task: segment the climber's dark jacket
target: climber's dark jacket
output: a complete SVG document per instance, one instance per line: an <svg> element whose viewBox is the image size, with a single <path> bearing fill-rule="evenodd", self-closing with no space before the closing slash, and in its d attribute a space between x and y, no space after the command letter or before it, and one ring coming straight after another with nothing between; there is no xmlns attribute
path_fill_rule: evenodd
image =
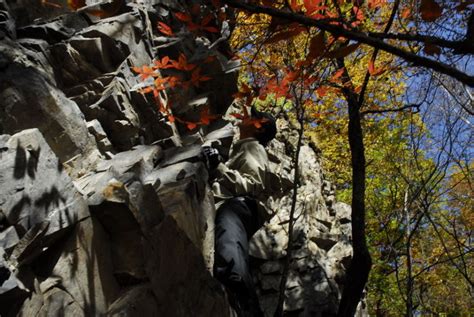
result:
<svg viewBox="0 0 474 317"><path fill-rule="evenodd" d="M213 190L217 209L226 200L235 197L246 196L255 199L257 206L258 219L260 225L271 218L273 212L267 209L263 203L267 200L270 194L268 180L268 156L264 147L254 138L248 138L237 141L233 146L227 163L220 163L214 172L215 178L213 185Z"/></svg>
<svg viewBox="0 0 474 317"><path fill-rule="evenodd" d="M258 300L249 267L249 240L262 225L272 215L262 202L266 201L269 195L267 182L268 168L268 157L264 147L255 138L247 138L236 142L233 146L229 159L226 164L220 163L214 172L215 180L213 187L217 209L215 228L215 257L214 274L229 290L230 299L239 316L263 316L259 307Z"/></svg>

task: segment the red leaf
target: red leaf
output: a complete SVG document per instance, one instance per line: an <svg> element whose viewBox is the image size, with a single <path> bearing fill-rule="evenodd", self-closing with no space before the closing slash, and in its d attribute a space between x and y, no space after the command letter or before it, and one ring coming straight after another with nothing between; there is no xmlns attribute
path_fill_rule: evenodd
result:
<svg viewBox="0 0 474 317"><path fill-rule="evenodd" d="M201 8L199 4L198 3L194 4L191 8L191 14L196 16L200 14L201 10Z"/></svg>
<svg viewBox="0 0 474 317"><path fill-rule="evenodd" d="M329 52L324 56L326 56L330 58L343 58L355 51L359 46L361 44L357 43L356 44L352 44Z"/></svg>
<svg viewBox="0 0 474 317"><path fill-rule="evenodd" d="M190 15L180 12L176 12L178 13L175 13L176 18L179 20L183 22L188 22L192 21L192 17Z"/></svg>
<svg viewBox="0 0 474 317"><path fill-rule="evenodd" d="M207 16L202 19L201 24L202 26L206 26L207 25L211 22L213 18L212 14L208 14Z"/></svg>
<svg viewBox="0 0 474 317"><path fill-rule="evenodd" d="M165 35L170 36L174 35L173 31L172 31L171 27L170 27L166 24L162 22L158 22L158 30Z"/></svg>
<svg viewBox="0 0 474 317"><path fill-rule="evenodd" d="M231 113L230 115L238 119L242 119L240 120L244 119L244 115L237 113Z"/></svg>
<svg viewBox="0 0 474 317"><path fill-rule="evenodd" d="M172 123L176 122L175 121L175 117L172 115L168 115L168 117L167 117L169 122Z"/></svg>
<svg viewBox="0 0 474 317"><path fill-rule="evenodd" d="M219 30L215 27L205 27L203 28L206 32L207 31L211 33L219 33Z"/></svg>
<svg viewBox="0 0 474 317"><path fill-rule="evenodd" d="M374 10L372 9L381 8L386 2L386 0L369 0L368 3L368 8Z"/></svg>
<svg viewBox="0 0 474 317"><path fill-rule="evenodd" d="M211 121L213 121L219 118L219 116L211 114L208 106L204 106L201 110L200 114L200 118L201 122L205 125L209 125Z"/></svg>
<svg viewBox="0 0 474 317"><path fill-rule="evenodd" d="M204 63L212 63L216 58L215 56L211 55L207 57L204 61Z"/></svg>
<svg viewBox="0 0 474 317"><path fill-rule="evenodd" d="M429 43L426 43L423 50L425 54L430 55L437 55L441 54L441 50L440 47Z"/></svg>
<svg viewBox="0 0 474 317"><path fill-rule="evenodd" d="M164 56L160 61L159 59L154 61L155 67L155 69L164 69L173 67L174 66L170 63L171 61L169 57L170 56Z"/></svg>
<svg viewBox="0 0 474 317"><path fill-rule="evenodd" d="M307 60L311 61L317 58L317 57L321 57L324 54L326 47L324 36L324 33L325 32L321 31L311 39L309 47L309 52L307 56Z"/></svg>
<svg viewBox="0 0 474 317"><path fill-rule="evenodd" d="M188 63L187 60L186 56L182 53L180 53L178 60L178 61L171 60L171 66L168 67L170 68L174 68L178 70L189 71L193 69L197 65Z"/></svg>
<svg viewBox="0 0 474 317"><path fill-rule="evenodd" d="M283 40L287 40L299 34L306 29L302 27L298 27L296 28L278 32L273 35L268 39L264 43L268 44L276 43Z"/></svg>
<svg viewBox="0 0 474 317"><path fill-rule="evenodd" d="M285 76L282 82L283 86L286 83L290 83L294 81L300 74L298 71L289 71Z"/></svg>
<svg viewBox="0 0 474 317"><path fill-rule="evenodd" d="M191 77L191 81L195 86L199 86L199 82L206 81L210 80L212 78L208 76L202 76L200 72L201 72L201 68L199 67L198 67L192 72Z"/></svg>
<svg viewBox="0 0 474 317"><path fill-rule="evenodd" d="M304 0L304 6L306 10L306 14L309 15L311 15L315 11L319 10L320 2L321 4L322 0Z"/></svg>
<svg viewBox="0 0 474 317"><path fill-rule="evenodd" d="M356 16L356 22L352 23L352 27L353 26L360 24L364 19L364 15L362 9L361 9L355 5L352 9L354 13Z"/></svg>
<svg viewBox="0 0 474 317"><path fill-rule="evenodd" d="M434 0L421 0L421 4L419 9L423 20L428 22L432 22L434 21L442 15L442 11L443 11L442 7Z"/></svg>

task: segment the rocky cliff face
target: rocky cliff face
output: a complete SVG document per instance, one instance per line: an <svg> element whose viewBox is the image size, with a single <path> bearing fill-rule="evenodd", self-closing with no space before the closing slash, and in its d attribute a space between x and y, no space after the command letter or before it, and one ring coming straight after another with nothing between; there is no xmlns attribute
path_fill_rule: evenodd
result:
<svg viewBox="0 0 474 317"><path fill-rule="evenodd" d="M5 316L93 316L98 315L145 316L233 316L225 292L217 280L212 277L215 208L206 170L199 157L201 143L216 144L224 154L230 150L233 134L232 126L221 119L190 133L183 124L169 122L149 98L136 91L141 82L130 67L150 64L156 57L185 55L191 63L214 57L204 70L213 78L198 87L167 91L162 98L181 97L169 107L183 120L194 120L204 105L214 113L225 113L236 90L235 61L229 60L225 39L230 30L225 20L219 23L220 33L185 35L168 38L161 36L154 26L159 20L174 26L177 22L171 12L180 10L191 2L167 0L125 4L111 17L102 19L61 9L46 9L28 1L6 2L0 0L0 191L0 315ZM286 293L285 310L291 316L329 316L335 313L345 269L350 258L350 208L335 201L333 189L324 177L317 152L307 143L302 150L302 166L294 251ZM254 274L261 302L267 316L272 316L288 238L286 233L290 196L269 197L267 203L277 214L252 240ZM287 193L292 185L291 157L293 150L294 131L285 120L279 120L279 136L268 148L274 177L283 176Z"/></svg>

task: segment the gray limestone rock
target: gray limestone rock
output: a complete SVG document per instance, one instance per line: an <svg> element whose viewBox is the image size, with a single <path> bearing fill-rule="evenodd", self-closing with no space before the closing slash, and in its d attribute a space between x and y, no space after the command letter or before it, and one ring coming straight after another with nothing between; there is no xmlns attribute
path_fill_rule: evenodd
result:
<svg viewBox="0 0 474 317"><path fill-rule="evenodd" d="M94 119L94 120L87 122L87 126L88 130L95 138L98 148L101 152L102 153L110 156L115 151L107 135L103 129L100 123L97 119Z"/></svg>
<svg viewBox="0 0 474 317"><path fill-rule="evenodd" d="M11 39L16 39L15 21L12 19L8 5L5 0L1 0L0 3L0 39L3 39L4 37L8 37Z"/></svg>
<svg viewBox="0 0 474 317"><path fill-rule="evenodd" d="M214 243L214 228L215 210L213 197L207 182L207 171L201 162L194 163L188 162L182 162L157 170L149 175L149 181L153 180L154 186L158 191L160 201L164 210L165 214L173 217L180 228L186 233L188 237L202 253L207 269L212 270L213 265Z"/></svg>
<svg viewBox="0 0 474 317"><path fill-rule="evenodd" d="M213 316L220 317L231 316L231 314L223 288L211 275L206 269L206 265L200 251L179 226L172 216L167 216L152 236L151 242L154 246L155 253L148 269L149 274L158 305L159 316Z"/></svg>
<svg viewBox="0 0 474 317"><path fill-rule="evenodd" d="M134 286L126 291L110 305L107 316L123 317L146 316L157 316L159 315L157 302L151 286L150 284L140 284L142 285Z"/></svg>
<svg viewBox="0 0 474 317"><path fill-rule="evenodd" d="M331 184L323 178L319 154L306 145L301 148L300 161L300 181L296 206L292 258L286 287L284 308L287 313L296 316L336 316L340 288L339 284L342 280L351 257L352 248L349 242L350 238L350 207L341 203L334 203L334 192ZM253 272L257 276L260 299L266 316L272 316L278 296L279 282L279 272L283 266L283 260L288 242L288 224L291 205L291 195L280 197L270 197L266 205L277 213L269 223L255 234L250 244L251 255L264 260ZM277 171L276 175L291 175L288 167L293 148L286 148L281 141L273 141L269 148L270 168ZM283 127L280 133L290 135L285 137L291 139L291 131ZM334 215L329 205L342 211ZM291 185L292 179L287 176ZM333 203L328 205L328 199Z"/></svg>
<svg viewBox="0 0 474 317"><path fill-rule="evenodd" d="M0 43L0 59L7 60L7 65L0 73L0 123L1 133L13 134L25 129L38 128L56 155L64 162L79 154L86 156L90 155L97 148L94 139L88 132L84 118L76 104L65 97L62 91L53 86L44 75L33 67L19 47L6 43Z"/></svg>
<svg viewBox="0 0 474 317"><path fill-rule="evenodd" d="M89 215L87 204L79 194L74 187L72 181L63 169L61 164L46 142L41 133L36 129L25 130L10 137L2 138L0 142L0 148L2 148L0 164L0 208L5 214L8 224L14 225L19 238L18 242L14 247L9 241L9 248L13 248L10 255L9 260L14 267L21 265L30 261L53 242L59 238L61 233Z"/></svg>
<svg viewBox="0 0 474 317"><path fill-rule="evenodd" d="M89 218L80 222L69 237L65 240L62 248L52 251L49 258L43 265L51 267L50 277L44 280L35 282L35 286L31 296L23 305L18 316L33 316L37 315L50 316L66 316L62 314L77 316L85 316L102 315L107 311L108 307L117 296L119 291L118 285L113 276L111 271L105 268L111 267L110 250L107 235L97 221L92 218Z"/></svg>

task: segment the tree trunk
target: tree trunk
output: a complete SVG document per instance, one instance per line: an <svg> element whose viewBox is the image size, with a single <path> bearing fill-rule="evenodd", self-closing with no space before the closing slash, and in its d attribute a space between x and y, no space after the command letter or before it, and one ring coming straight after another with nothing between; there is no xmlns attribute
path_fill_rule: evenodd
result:
<svg viewBox="0 0 474 317"><path fill-rule="evenodd" d="M357 97L351 90L346 88L342 90L348 103L349 115L349 123L348 136L351 154L352 176L352 234L353 256L349 267L346 273L346 278L343 292L337 315L339 317L350 317L354 316L358 304L363 295L363 291L367 282L372 263L365 239L365 179L366 173L362 126ZM344 77L349 81L347 71L345 71ZM344 67L344 63L340 61L339 66Z"/></svg>
<svg viewBox="0 0 474 317"><path fill-rule="evenodd" d="M283 317L283 312L286 286L293 249L293 242L294 216L296 208L299 180L299 155L301 148L304 131L304 109L300 108L301 106L296 99L298 121L300 125L298 132L298 141L296 148L294 159L294 178L292 199L292 203L289 217L288 240L287 250L284 263L283 271L279 288L279 296L277 306L274 317Z"/></svg>
<svg viewBox="0 0 474 317"><path fill-rule="evenodd" d="M406 299L406 317L413 317L413 284L412 269L411 246L411 239L410 220L410 216L408 202L408 188L405 193L404 202L404 209L406 220L406 234L407 238L406 251L407 256L406 260L407 270Z"/></svg>

